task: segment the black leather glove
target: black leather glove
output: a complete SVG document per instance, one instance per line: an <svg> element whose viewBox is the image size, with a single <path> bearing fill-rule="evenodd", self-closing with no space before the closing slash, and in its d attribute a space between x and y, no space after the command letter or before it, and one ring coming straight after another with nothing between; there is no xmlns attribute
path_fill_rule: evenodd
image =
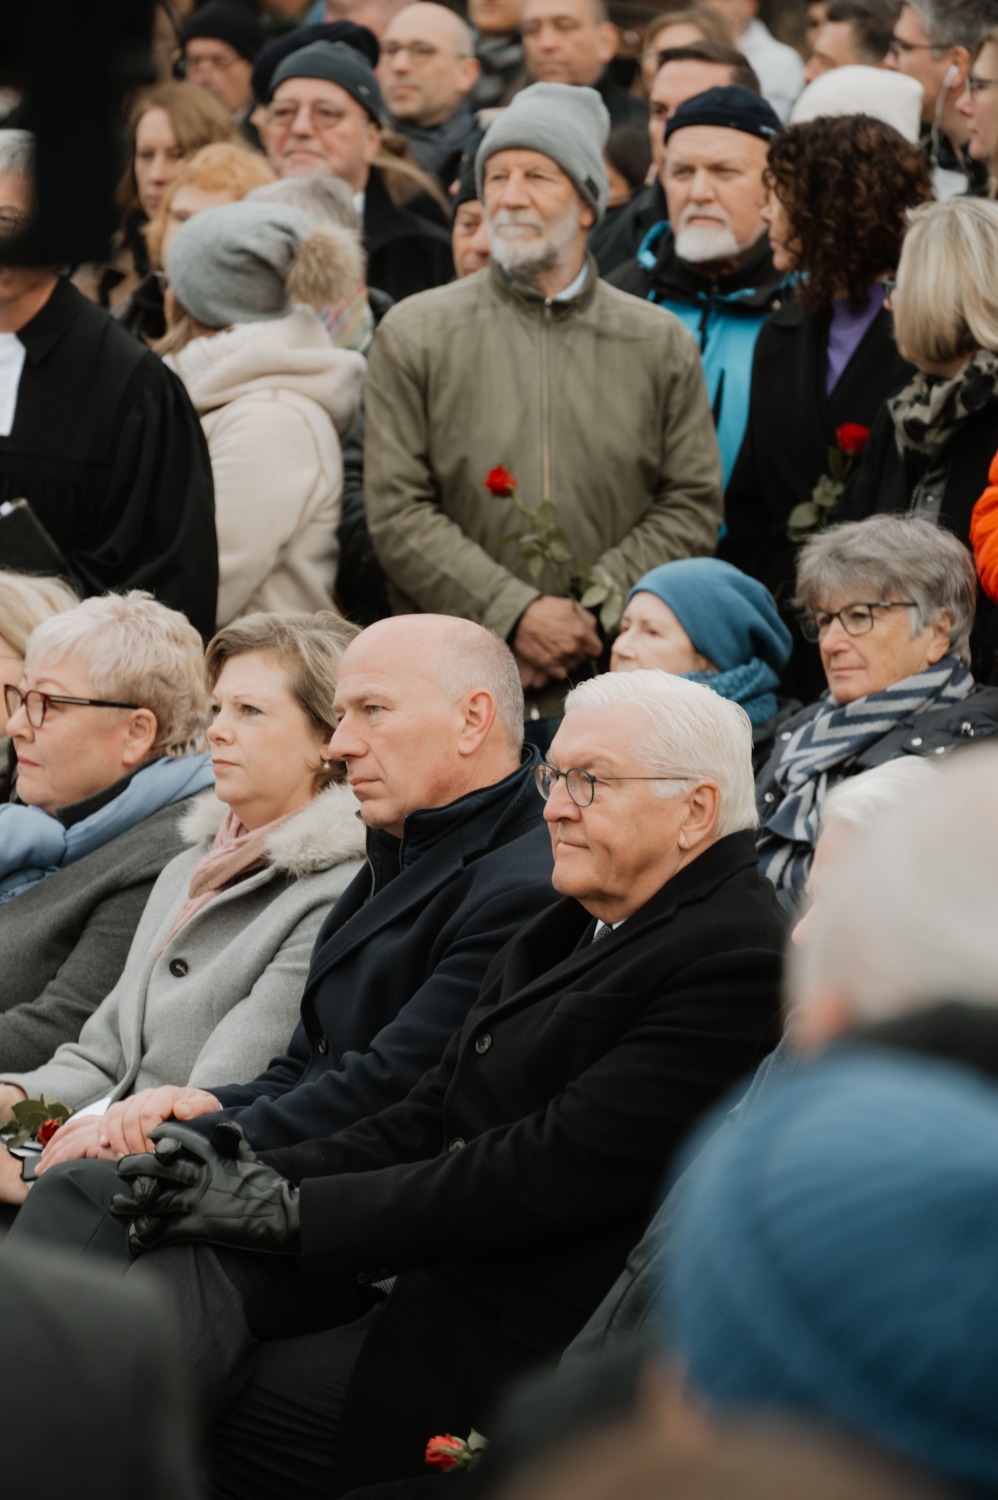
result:
<svg viewBox="0 0 998 1500"><path fill-rule="evenodd" d="M198 1241L267 1252L294 1254L300 1252L299 1189L262 1162L247 1144L240 1127L226 1122L215 1127L210 1140L190 1128L170 1122L151 1131L156 1151L124 1157L118 1164L118 1175L132 1190L113 1197L110 1212L127 1222L128 1245L133 1254L175 1243Z"/></svg>

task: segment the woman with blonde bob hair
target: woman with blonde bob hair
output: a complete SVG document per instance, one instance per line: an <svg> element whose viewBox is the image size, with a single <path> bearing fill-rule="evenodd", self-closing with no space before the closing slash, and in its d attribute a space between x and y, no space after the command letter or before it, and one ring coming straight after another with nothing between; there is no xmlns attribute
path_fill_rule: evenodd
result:
<svg viewBox="0 0 998 1500"><path fill-rule="evenodd" d="M58 578L20 574L0 569L0 686L18 681L22 671L27 641L35 628L52 615L75 606L80 601L68 585ZM7 801L10 794L14 762L10 740L6 734L7 713L5 704L0 696L0 803Z"/></svg>
<svg viewBox="0 0 998 1500"><path fill-rule="evenodd" d="M25 1097L57 1098L72 1109L108 1103L159 1085L206 1087L252 1079L285 1049L296 1024L311 953L321 922L361 866L365 833L341 763L324 758L334 726L334 699L340 659L357 629L329 612L310 615L252 614L218 633L206 649L205 672L210 698L209 740L217 787L194 800L180 824L185 848L161 872L138 925L120 979L83 1027L78 1040L45 1050L32 1068L13 1065L0 1039L0 1122ZM42 1166L99 1152L103 1107L61 1129ZM19 1202L26 1190L12 1163L0 1156L0 1201Z"/></svg>
<svg viewBox="0 0 998 1500"><path fill-rule="evenodd" d="M885 406L874 425L862 461L846 486L840 512L842 519L857 520L876 513L911 514L948 529L969 548L972 510L987 482L998 431L998 282L994 270L998 241L998 204L979 199L958 198L922 206L911 213L891 299L899 352L917 368L914 376ZM978 612L971 645L974 670L983 681L990 678L998 635L998 613L986 600Z"/></svg>
<svg viewBox="0 0 998 1500"><path fill-rule="evenodd" d="M201 639L186 618L141 591L91 598L42 622L29 637L20 677L4 686L8 731L17 760L16 799L0 808L0 950L13 958L0 969L0 1059L6 1066L35 1067L59 1044L76 1038L84 1021L118 980L144 904L162 868L184 847L178 817L188 799L211 784L213 771L203 745L206 707Z"/></svg>

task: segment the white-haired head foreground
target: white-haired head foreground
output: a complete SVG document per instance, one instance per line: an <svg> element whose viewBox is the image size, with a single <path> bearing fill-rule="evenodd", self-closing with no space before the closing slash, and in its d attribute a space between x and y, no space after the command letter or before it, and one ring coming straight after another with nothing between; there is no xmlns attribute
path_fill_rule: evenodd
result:
<svg viewBox="0 0 998 1500"><path fill-rule="evenodd" d="M811 918L806 946L793 948L789 954L788 991L803 1010L832 996L858 1021L881 1020L947 1000L998 1004L998 774L998 746L982 745L953 756L861 830L832 869Z"/></svg>
<svg viewBox="0 0 998 1500"><path fill-rule="evenodd" d="M752 757L752 730L747 714L736 704L719 696L713 689L655 669L644 669L626 673L606 674L582 683L569 694L565 703L565 716L580 708L620 708L631 705L638 707L648 719L648 733L629 747L651 775L674 776L687 773L690 781L711 780L717 785L720 803L714 838L757 827ZM666 798L682 795L684 783L664 780L655 786L656 795Z"/></svg>

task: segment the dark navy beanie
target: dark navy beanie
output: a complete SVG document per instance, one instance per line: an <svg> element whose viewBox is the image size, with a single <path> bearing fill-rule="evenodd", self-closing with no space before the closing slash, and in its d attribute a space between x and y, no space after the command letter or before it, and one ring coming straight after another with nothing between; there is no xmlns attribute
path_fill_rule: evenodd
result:
<svg viewBox="0 0 998 1500"><path fill-rule="evenodd" d="M291 32L268 42L257 56L252 76L252 86L255 97L262 103L269 102L274 87L273 80L276 70L289 56L317 41L321 41L353 47L369 64L372 70L377 67L380 55L380 45L376 36L369 28L346 20L332 22L316 23L296 28Z"/></svg>
<svg viewBox="0 0 998 1500"><path fill-rule="evenodd" d="M678 106L667 122L665 132L666 141L681 128L698 125L716 126L740 131L757 137L768 143L772 140L781 128L780 119L769 103L758 94L741 86L711 88L687 100Z"/></svg>
<svg viewBox="0 0 998 1500"><path fill-rule="evenodd" d="M870 1439L967 1488L993 1494L998 1487L998 1418L995 1411L998 1328L998 1086L963 1066L871 1048L835 1050L778 1084L746 1114L711 1138L691 1167L674 1233L672 1272L659 1309L660 1335L688 1373L691 1389L721 1413L739 1408L827 1422Z"/></svg>
<svg viewBox="0 0 998 1500"><path fill-rule="evenodd" d="M236 0L209 0L191 15L181 31L181 44L185 46L189 40L204 38L224 41L249 62L254 61L264 45L264 36L254 13Z"/></svg>
<svg viewBox="0 0 998 1500"><path fill-rule="evenodd" d="M673 611L697 651L721 671L727 671L759 658L779 674L789 659L793 637L779 615L775 601L766 587L730 564L713 558L694 558L663 564L644 575L629 593L628 601L639 591L656 595Z"/></svg>

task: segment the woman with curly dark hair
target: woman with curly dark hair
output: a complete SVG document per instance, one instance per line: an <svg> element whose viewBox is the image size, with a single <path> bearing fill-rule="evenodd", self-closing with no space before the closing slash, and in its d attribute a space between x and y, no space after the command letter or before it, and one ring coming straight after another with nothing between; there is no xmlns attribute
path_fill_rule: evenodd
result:
<svg viewBox="0 0 998 1500"><path fill-rule="evenodd" d="M818 485L820 499L830 502L862 436L842 429L870 429L883 404L914 372L897 353L883 282L897 268L908 210L931 198L930 174L924 153L892 127L866 114L822 118L787 128L772 143L767 170L770 199L766 212L775 267L800 275L795 299L771 315L755 346L747 431L726 495L727 530L718 554L766 584L789 617L797 543L828 520L828 509L811 504ZM790 691L807 700L822 688L815 653L799 641L784 681Z"/></svg>

